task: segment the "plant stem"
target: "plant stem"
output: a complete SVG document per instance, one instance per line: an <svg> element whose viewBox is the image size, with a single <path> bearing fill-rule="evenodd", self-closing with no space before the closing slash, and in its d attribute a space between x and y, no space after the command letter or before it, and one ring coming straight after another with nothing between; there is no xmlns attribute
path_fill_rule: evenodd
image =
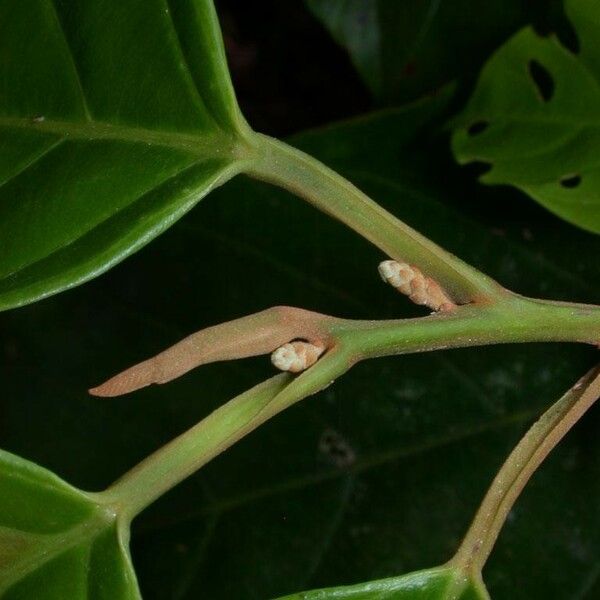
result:
<svg viewBox="0 0 600 600"><path fill-rule="evenodd" d="M458 551L449 564L469 574L480 573L493 547L503 525L511 509L528 481L547 456L573 426L600 396L600 366L589 372L581 379L531 427L510 455L496 476L479 509Z"/></svg>
<svg viewBox="0 0 600 600"><path fill-rule="evenodd" d="M289 382L290 377L282 373L258 385L233 399L220 407L199 423L146 458L117 481L105 491L97 494L99 501L114 505L116 513L123 517L131 519L145 507L242 437L240 432Z"/></svg>
<svg viewBox="0 0 600 600"><path fill-rule="evenodd" d="M328 326L335 345L315 365L293 380L287 375L277 376L237 397L215 411L198 424L147 458L104 492L95 495L100 502L110 504L121 517L130 520L144 508L174 486L271 417L303 398L318 391L333 381L358 360L376 356L433 350L443 348L509 342L560 340L569 341L592 341L600 339L600 307L551 303L515 297L509 300L488 306L464 306L451 313L436 314L430 317L381 322L373 321L330 320Z"/></svg>
<svg viewBox="0 0 600 600"><path fill-rule="evenodd" d="M310 369L294 378L287 374L280 374L258 385L233 399L217 409L199 423L146 458L103 492L89 495L98 502L109 506L119 518L129 521L146 507L215 457L272 417L298 401L323 389L350 367L351 363L343 352L332 350L319 363L319 369Z"/></svg>
<svg viewBox="0 0 600 600"><path fill-rule="evenodd" d="M488 301L502 296L506 291L493 280L443 249L386 211L347 180L312 157L280 141L260 134L256 134L257 157L246 170L249 175L282 187L302 197L321 210L344 223L378 247L390 257L399 261L414 264L441 284L458 304Z"/></svg>
<svg viewBox="0 0 600 600"><path fill-rule="evenodd" d="M497 303L487 306L470 305L459 307L456 311L436 314L427 317L386 321L358 321L346 320L332 324L332 335L350 347L357 359L442 349L503 343L564 341L596 344L600 343L600 307L591 305L566 304L527 299L515 295Z"/></svg>

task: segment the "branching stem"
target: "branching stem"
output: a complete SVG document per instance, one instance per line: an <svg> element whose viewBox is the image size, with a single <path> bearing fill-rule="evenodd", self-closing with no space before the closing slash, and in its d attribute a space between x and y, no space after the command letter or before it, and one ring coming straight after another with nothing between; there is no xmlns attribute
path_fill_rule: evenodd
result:
<svg viewBox="0 0 600 600"><path fill-rule="evenodd" d="M280 374L260 384L238 396L217 409L196 425L149 456L122 477L105 491L90 495L99 503L110 506L120 519L130 521L146 507L211 460L269 419L298 401L325 388L351 366L351 362L341 349L333 349L319 363L319 369L310 369L294 378L287 374Z"/></svg>
<svg viewBox="0 0 600 600"><path fill-rule="evenodd" d="M154 382L163 383L199 364L270 352L280 345L299 338L320 343L326 352L319 360L296 378L283 374L255 387L222 406L191 429L151 455L104 492L92 496L112 507L124 520L130 520L147 505L277 413L330 384L357 361L373 357L497 343L556 341L596 343L600 342L600 307L530 299L513 294L485 275L455 257L385 211L345 179L311 157L279 141L253 133L254 154L248 174L286 188L353 228L392 258L414 264L449 293L451 309L427 317L389 321L360 321L334 318L288 307L272 309L198 332L157 356L127 371L93 391L100 395L118 395ZM483 565L510 507L539 463L591 403L599 385L596 380L583 395L575 388L535 425L503 468L455 561L474 569ZM512 481L507 489L502 482Z"/></svg>
<svg viewBox="0 0 600 600"><path fill-rule="evenodd" d="M512 295L497 303L489 306L465 305L450 313L437 313L427 317L386 321L339 321L332 324L332 334L350 347L357 359L444 349L505 343L540 342L576 342L596 344L600 341L600 306L554 303Z"/></svg>
<svg viewBox="0 0 600 600"><path fill-rule="evenodd" d="M600 396L600 366L586 374L531 427L510 455L496 476L479 509L457 553L449 563L465 573L479 575L493 547L503 525L511 509L528 481L551 451Z"/></svg>
<svg viewBox="0 0 600 600"><path fill-rule="evenodd" d="M297 377L278 376L246 392L219 408L201 422L144 460L106 491L98 495L99 501L113 505L116 512L130 520L150 503L270 418L296 402L326 387L359 360L381 355L428 351L450 347L469 346L514 341L542 341L546 340L587 341L600 338L600 308L541 303L520 299L524 305L517 319L513 310L499 304L492 307L464 306L452 313L438 314L429 317L386 322L341 320L307 312L302 316L309 328L311 319L327 330L331 344L325 356ZM293 315L296 308L277 309ZM263 320L270 312L258 313ZM245 317L245 322L257 317Z"/></svg>
<svg viewBox="0 0 600 600"><path fill-rule="evenodd" d="M347 180L314 158L284 143L269 137L257 134L255 140L257 157L246 170L249 175L285 188L303 198L324 212L341 221L378 247L388 256L398 261L417 265L423 272L437 280L451 295L457 303L484 302L503 296L505 290L493 280L440 247L386 211Z"/></svg>

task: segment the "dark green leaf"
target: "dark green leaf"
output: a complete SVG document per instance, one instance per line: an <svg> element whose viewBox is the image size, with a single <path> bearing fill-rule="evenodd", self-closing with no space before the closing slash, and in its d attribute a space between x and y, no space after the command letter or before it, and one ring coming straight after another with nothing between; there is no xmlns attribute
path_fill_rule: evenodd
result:
<svg viewBox="0 0 600 600"><path fill-rule="evenodd" d="M437 568L409 574L401 577L369 582L352 586L316 590L289 595L280 600L319 600L342 599L369 600L482 600L490 598L482 584L469 582L467 578L449 568Z"/></svg>
<svg viewBox="0 0 600 600"><path fill-rule="evenodd" d="M403 102L417 98L457 78L463 78L479 68L491 51L519 27L527 23L534 12L545 17L557 2L546 2L534 11L520 0L490 0L473 5L470 0L455 0L448 2L437 0L368 0L306 0L311 11L329 30L337 42L347 49L356 68L376 98L386 103Z"/></svg>
<svg viewBox="0 0 600 600"><path fill-rule="evenodd" d="M211 189L237 173L236 147L247 127L240 115L229 79L219 29L211 0L130 0L124 1L6 0L0 10L0 310L28 303L96 276L141 247L178 219Z"/></svg>
<svg viewBox="0 0 600 600"><path fill-rule="evenodd" d="M94 598L100 600L132 600L141 598L128 551L129 527L119 522L111 511L94 501L93 497L73 488L45 469L0 450L0 594L4 600L73 600Z"/></svg>
<svg viewBox="0 0 600 600"><path fill-rule="evenodd" d="M331 387L266 424L141 515L133 528L133 558L145 599L263 600L308 589L351 584L395 576L445 562L453 554L493 475L530 420L574 382L598 358L595 350L573 345L530 345L471 349L385 359L359 364ZM287 193L247 180L234 180L145 249L102 278L65 295L0 316L1 446L46 466L83 489L102 489L135 463L231 397L273 373L266 357L203 367L166 386L156 386L119 400L89 399L85 390L126 366L152 355L194 330L278 304L290 304L351 318L390 318L424 313L381 283L375 270L381 254L348 230ZM565 300L600 301L597 279L600 239L553 219L532 203L524 213L516 193L483 188L463 179L438 139L409 145L406 127L432 115L431 103L389 112L302 135L292 142L325 160L413 226L518 292ZM596 409L553 455L532 482L514 511L484 576L495 599L598 597L594 586L600 535L600 514L591 499L600 495L600 447L596 435L600 415Z"/></svg>
<svg viewBox="0 0 600 600"><path fill-rule="evenodd" d="M595 0L567 0L566 7L578 35L580 52L576 54L567 49L554 37L542 38L529 28L518 33L490 59L483 70L477 87L464 113L460 115L453 139L453 150L459 162L482 161L492 166L480 180L490 184L510 184L518 187L548 209L566 220L592 232L600 233L600 82L600 4Z"/></svg>

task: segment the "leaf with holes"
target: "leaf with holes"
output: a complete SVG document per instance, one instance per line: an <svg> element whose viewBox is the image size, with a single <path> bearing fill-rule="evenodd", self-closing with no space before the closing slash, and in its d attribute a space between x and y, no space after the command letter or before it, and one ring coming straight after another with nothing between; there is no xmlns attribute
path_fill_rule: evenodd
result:
<svg viewBox="0 0 600 600"><path fill-rule="evenodd" d="M129 525L119 520L111 510L95 501L93 497L72 487L45 469L6 452L0 451L0 587L0 596L5 600L30 600L35 598L60 599L136 600L141 598L128 551Z"/></svg>
<svg viewBox="0 0 600 600"><path fill-rule="evenodd" d="M476 580L470 580L459 571L450 567L440 567L412 573L403 576L381 580L368 582L356 585L308 591L290 595L279 600L327 600L331 599L370 600L489 600L489 595L483 583Z"/></svg>
<svg viewBox="0 0 600 600"><path fill-rule="evenodd" d="M248 129L238 109L229 77L217 20L211 0L83 0L75 3L67 0L5 0L0 6L0 310L21 305L79 284L103 272L162 232L215 186L232 177L238 171Z"/></svg>
<svg viewBox="0 0 600 600"><path fill-rule="evenodd" d="M484 68L476 89L464 113L459 117L453 137L453 150L459 162L484 161L492 166L480 179L488 184L510 184L518 187L544 206L562 218L592 232L600 233L600 45L596 42L600 37L600 4L595 0L567 0L566 9L578 35L579 50L577 55L566 48L554 37L542 38L530 28L521 31L496 53Z"/></svg>

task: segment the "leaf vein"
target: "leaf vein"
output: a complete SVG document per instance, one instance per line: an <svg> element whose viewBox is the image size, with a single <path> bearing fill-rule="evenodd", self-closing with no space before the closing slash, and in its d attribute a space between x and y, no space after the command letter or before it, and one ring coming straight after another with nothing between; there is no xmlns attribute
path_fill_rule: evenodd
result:
<svg viewBox="0 0 600 600"><path fill-rule="evenodd" d="M191 74L189 63L183 47L179 33L172 16L172 9L169 0L161 0L164 7L164 12L168 17L170 27L169 28L172 35L173 43L182 62L183 67L182 71L187 85L192 91L199 105L204 111L209 112L203 98L200 90Z"/></svg>
<svg viewBox="0 0 600 600"><path fill-rule="evenodd" d="M54 0L47 0L48 4L51 9L58 29L64 42L66 50L70 60L76 83L80 94L83 109L87 120L92 122L92 117L87 100L79 70L72 47L64 28L55 4Z"/></svg>
<svg viewBox="0 0 600 600"><path fill-rule="evenodd" d="M219 513L214 513L211 517L208 523L204 534L198 542L195 549L194 553L186 567L185 571L173 592L173 600L181 600L185 598L189 591L195 579L198 570L205 558L215 535L220 517Z"/></svg>
<svg viewBox="0 0 600 600"><path fill-rule="evenodd" d="M8 175L6 179L0 181L0 189L16 178L23 174L37 164L37 163L56 149L65 141L65 138L60 138L50 145L45 147L32 157L28 162L21 166L12 173Z"/></svg>
<svg viewBox="0 0 600 600"><path fill-rule="evenodd" d="M185 172L197 166L203 162L202 160L197 160L173 173L151 187L145 190L132 200L125 206L119 208L111 213L99 222L95 224L87 230L78 232L78 236L62 243L53 248L45 255L36 259L31 262L21 265L13 271L0 278L0 282L7 280L26 269L28 269L46 260L55 254L77 243L83 237L89 234L109 221L121 212L132 206L160 187L173 180Z"/></svg>
<svg viewBox="0 0 600 600"><path fill-rule="evenodd" d="M342 493L339 507L331 519L331 522L321 542L320 547L316 552L315 559L308 569L305 579L301 587L305 588L310 586L313 579L324 560L343 522L343 518L346 512L354 487L354 479L351 474L346 480Z"/></svg>

